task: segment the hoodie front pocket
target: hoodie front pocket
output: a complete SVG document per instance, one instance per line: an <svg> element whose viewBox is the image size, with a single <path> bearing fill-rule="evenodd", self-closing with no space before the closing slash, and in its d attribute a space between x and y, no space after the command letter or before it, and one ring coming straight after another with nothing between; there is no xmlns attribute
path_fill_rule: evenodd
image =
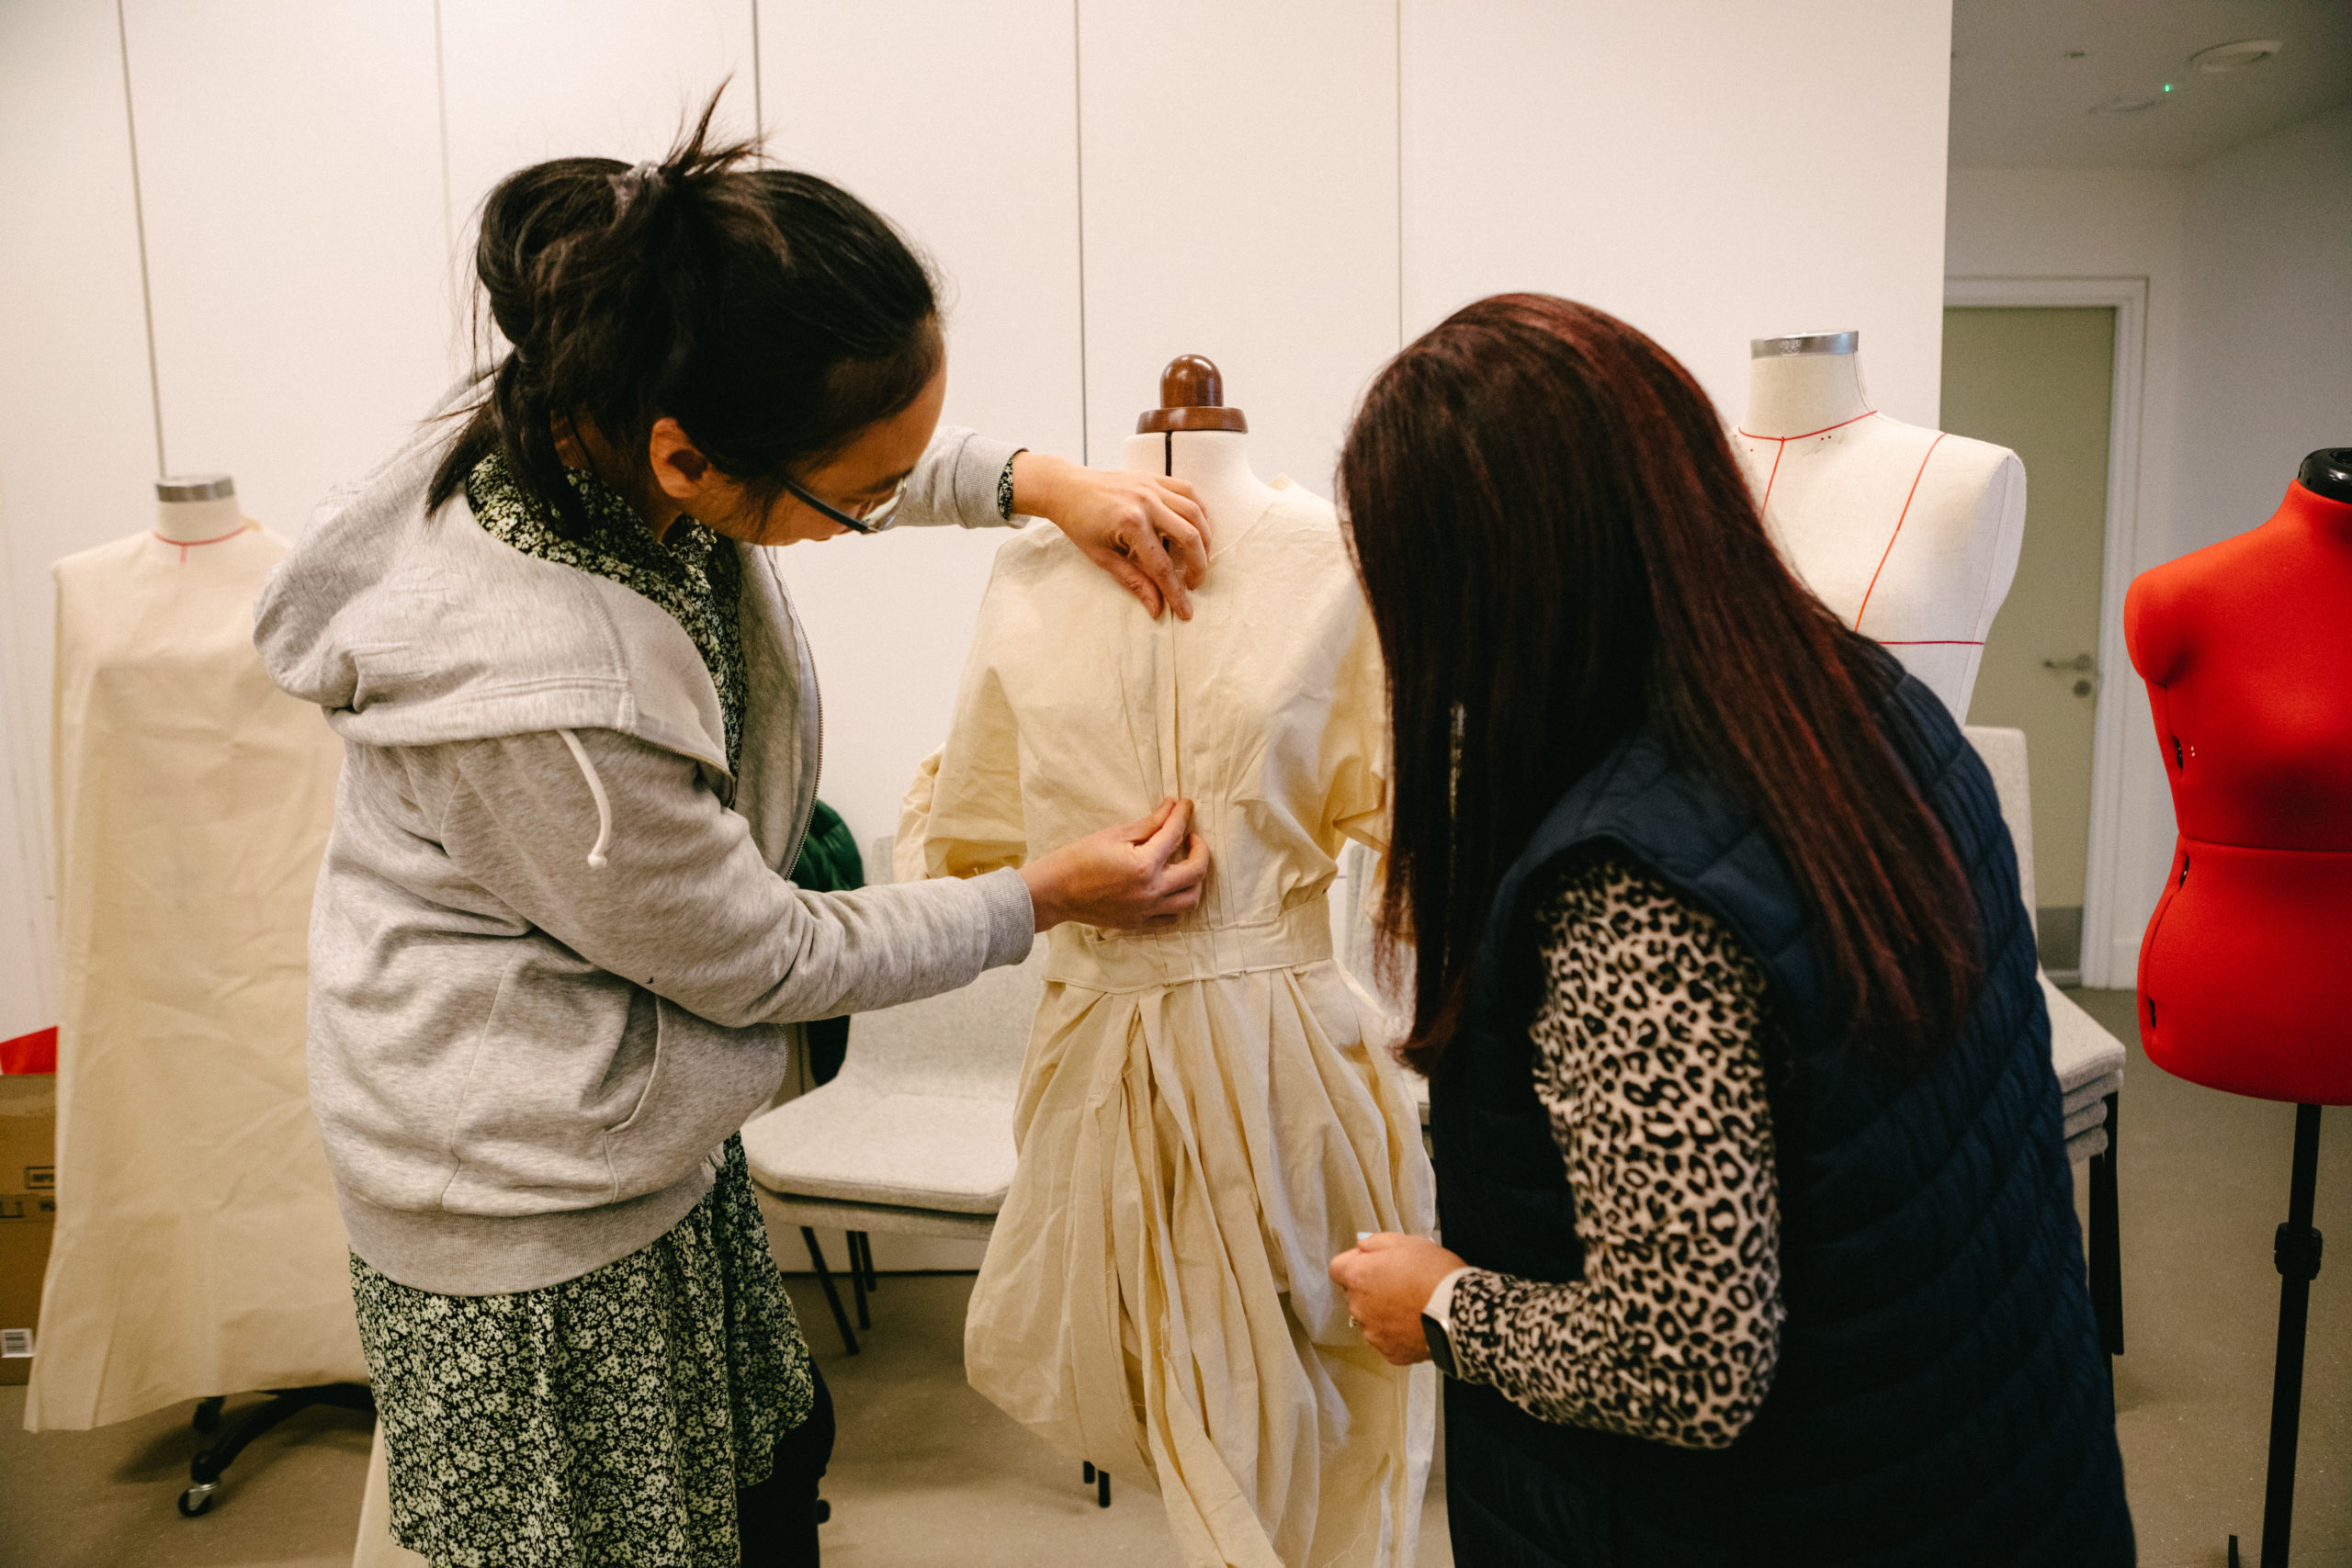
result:
<svg viewBox="0 0 2352 1568"><path fill-rule="evenodd" d="M632 984L549 942L513 963L484 1024L454 1122L450 1149L458 1166L442 1201L452 1212L506 1217L582 1208L612 1201L618 1194L605 1143L607 1129L627 1122L640 1109L656 1074L660 1052L657 1002Z"/></svg>
<svg viewBox="0 0 2352 1568"><path fill-rule="evenodd" d="M655 998L660 1033L653 1069L634 1113L606 1134L605 1146L620 1198L661 1190L683 1179L775 1098L801 1031L797 1024L757 1024L733 1030L717 1025L664 998Z"/></svg>

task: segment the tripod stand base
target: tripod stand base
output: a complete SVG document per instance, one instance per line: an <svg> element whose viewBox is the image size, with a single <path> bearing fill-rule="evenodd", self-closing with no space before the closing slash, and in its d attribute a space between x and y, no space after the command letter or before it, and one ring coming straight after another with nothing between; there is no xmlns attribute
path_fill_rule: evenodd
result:
<svg viewBox="0 0 2352 1568"><path fill-rule="evenodd" d="M2297 1106L2288 1221L2278 1227L2274 1241L2274 1263L2282 1279L2259 1568L2288 1568L2311 1282L2320 1269L2323 1235L2311 1224L2314 1202L2321 1108L2313 1103ZM2240 1568L2239 1540L2232 1534L2228 1545L2231 1568Z"/></svg>
<svg viewBox="0 0 2352 1568"><path fill-rule="evenodd" d="M348 1409L374 1419L376 1409L370 1388L358 1383L336 1383L288 1390L275 1390L267 1402L244 1414L227 1434L194 1456L190 1463L190 1484L177 1498L177 1511L185 1517L197 1517L209 1511L223 1473L243 1450L256 1438L300 1411L322 1404ZM200 1402L193 1422L198 1431L210 1432L220 1425L222 1400L217 1397Z"/></svg>

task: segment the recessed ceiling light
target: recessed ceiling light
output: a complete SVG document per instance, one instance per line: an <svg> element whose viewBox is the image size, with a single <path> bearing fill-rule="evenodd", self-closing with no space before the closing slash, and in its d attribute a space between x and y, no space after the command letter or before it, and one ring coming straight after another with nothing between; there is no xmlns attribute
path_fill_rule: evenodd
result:
<svg viewBox="0 0 2352 1568"><path fill-rule="evenodd" d="M2279 39L2247 39L2218 45L2199 51L2189 58L2201 73L2216 74L2244 70L2260 63L2279 52L2283 46Z"/></svg>
<svg viewBox="0 0 2352 1568"><path fill-rule="evenodd" d="M2110 99L2092 107L2088 112L2097 116L2111 117L2134 115L2154 107L2159 100L2154 98L2124 96Z"/></svg>

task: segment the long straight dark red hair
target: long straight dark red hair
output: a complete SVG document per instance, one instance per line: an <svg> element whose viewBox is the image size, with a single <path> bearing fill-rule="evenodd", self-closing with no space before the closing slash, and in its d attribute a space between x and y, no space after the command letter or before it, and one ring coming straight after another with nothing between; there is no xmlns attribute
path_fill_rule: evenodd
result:
<svg viewBox="0 0 2352 1568"><path fill-rule="evenodd" d="M1894 678L1887 656L1847 628L1792 575L1771 544L1713 406L1685 368L1643 333L1599 310L1549 296L1512 293L1468 305L1400 353L1369 389L1340 457L1339 491L1388 671L1394 743L1394 823L1380 928L1392 972L1399 943L1415 947L1414 1029L1403 1055L1426 1073L1447 1048L1499 881L1551 807L1614 746L1646 724L1680 763L1704 773L1746 807L1777 847L1810 916L1851 1032L1868 1050L1916 1066L1954 1038L1981 969L1973 900L1947 839L1871 716Z"/></svg>

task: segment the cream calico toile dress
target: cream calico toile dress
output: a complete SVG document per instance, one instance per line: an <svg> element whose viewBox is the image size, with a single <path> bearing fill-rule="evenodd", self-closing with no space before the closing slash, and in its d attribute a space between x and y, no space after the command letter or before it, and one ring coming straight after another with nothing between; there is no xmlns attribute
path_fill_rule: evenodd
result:
<svg viewBox="0 0 2352 1568"><path fill-rule="evenodd" d="M1430 1232L1434 1204L1416 1112L1377 1036L1376 1009L1332 961L1326 897L1345 837L1380 845L1386 818L1385 688L1375 638L1329 504L1283 482L1265 513L1221 547L1192 621L1153 620L1053 529L1034 529L1000 551L963 682L951 738L911 786L898 843L899 875L969 875L1020 862L1179 795L1192 798L1214 863L1201 907L1174 931L1139 934L1069 925L1055 930L1016 1115L1021 1163L969 1305L966 1360L973 1385L1069 1456L1158 1484L1184 1557L1193 1564L1410 1565L1432 1431L1434 1384L1428 1368L1389 1368L1351 1326L1326 1264L1364 1231Z"/></svg>
<svg viewBox="0 0 2352 1568"><path fill-rule="evenodd" d="M288 544L254 525L209 543L180 545L141 533L56 561L55 789L63 986L60 1028L58 1216L25 1416L28 1430L82 1429L123 1420L194 1397L367 1379L349 1291L347 1244L308 1097L304 1048L309 915L342 759L342 745L316 709L277 690L253 646L254 599Z"/></svg>

